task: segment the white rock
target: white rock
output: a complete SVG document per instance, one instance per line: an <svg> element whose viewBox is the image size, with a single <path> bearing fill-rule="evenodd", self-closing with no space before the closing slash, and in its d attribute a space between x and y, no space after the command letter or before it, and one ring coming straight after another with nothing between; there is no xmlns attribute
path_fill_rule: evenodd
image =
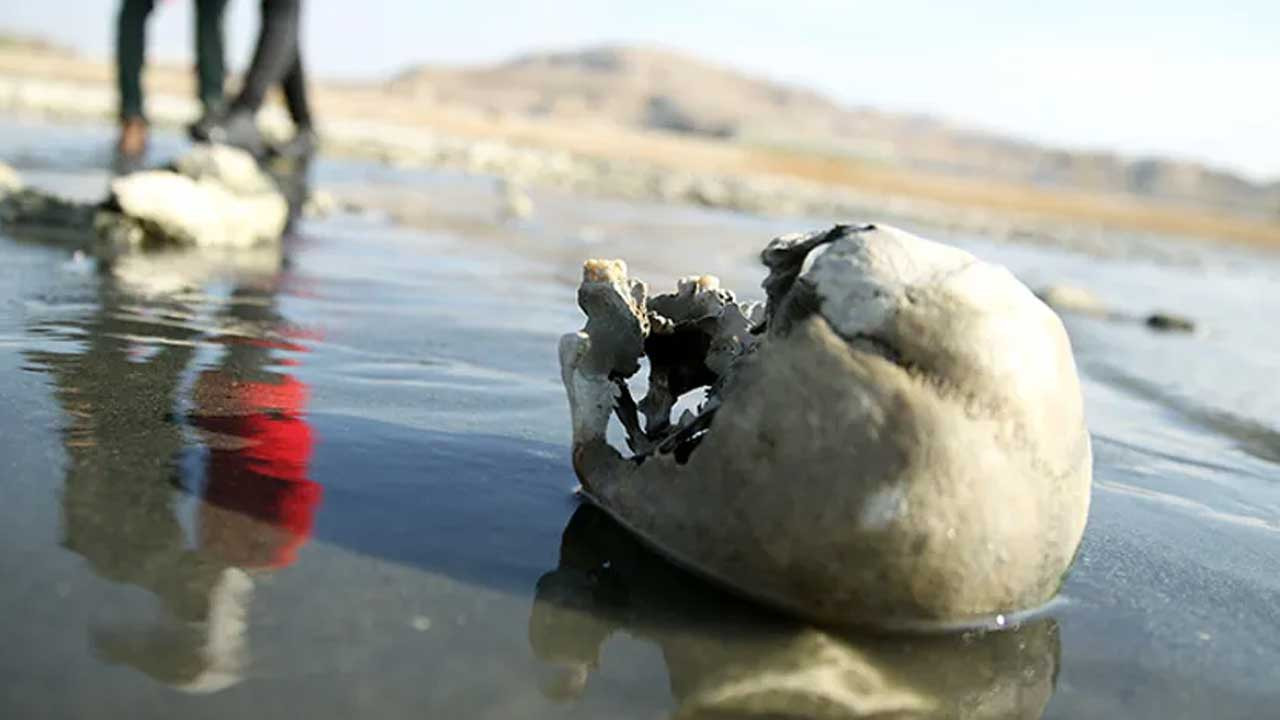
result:
<svg viewBox="0 0 1280 720"><path fill-rule="evenodd" d="M148 225L148 229L176 242L211 247L247 247L258 243L277 241L284 231L288 210L284 197L275 191L246 195L235 194L213 178L198 180L169 171L144 171L117 178L111 182L112 193L125 214Z"/></svg>
<svg viewBox="0 0 1280 720"><path fill-rule="evenodd" d="M19 173L7 164L0 162L0 195L3 195L21 190L25 186Z"/></svg>
<svg viewBox="0 0 1280 720"><path fill-rule="evenodd" d="M211 180L221 184L229 191L238 195L251 195L276 192L276 186L269 176L263 172L254 157L244 150L221 144L197 144L174 163L178 172L194 180Z"/></svg>
<svg viewBox="0 0 1280 720"><path fill-rule="evenodd" d="M1038 297L1048 305L1058 311L1100 316L1105 315L1109 312L1104 303L1089 290L1076 286L1061 284L1056 284L1041 288L1037 293Z"/></svg>
<svg viewBox="0 0 1280 720"><path fill-rule="evenodd" d="M308 196L303 206L303 214L308 217L317 218L327 217L337 211L339 203L333 194L327 191L318 189L311 192Z"/></svg>
<svg viewBox="0 0 1280 720"><path fill-rule="evenodd" d="M112 194L125 215L142 224L137 229L115 235L157 237L178 243L206 247L246 247L260 243L278 241L288 221L288 204L275 182L262 170L250 153L224 145L199 144L175 161L176 172L157 170L134 173L112 180ZM106 223L102 227L129 225Z"/></svg>
<svg viewBox="0 0 1280 720"><path fill-rule="evenodd" d="M502 215L509 219L527 219L533 215L535 208L533 200L519 183L504 178L500 184L500 191L502 203Z"/></svg>

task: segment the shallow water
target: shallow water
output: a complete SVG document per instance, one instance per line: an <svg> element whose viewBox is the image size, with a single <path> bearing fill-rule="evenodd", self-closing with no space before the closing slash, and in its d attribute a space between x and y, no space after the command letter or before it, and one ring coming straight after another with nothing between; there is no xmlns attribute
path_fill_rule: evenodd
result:
<svg viewBox="0 0 1280 720"><path fill-rule="evenodd" d="M918 638L834 635L789 624L706 587L646 553L607 520L576 503L567 447L568 417L554 356L557 336L582 324L572 296L583 256L622 256L654 287L694 271L715 271L746 295L759 296L755 251L774 233L828 222L777 221L682 208L539 195L535 219L502 224L492 180L327 161L314 168L317 183L385 210L304 221L279 253L131 255L106 266L58 239L0 234L0 489L0 717L226 717L274 714L320 717L664 717L675 713L780 711L816 716L836 705L868 715L896 710L940 717L1254 718L1274 716L1280 691L1280 405L1280 258L1196 245L1104 258L921 230L1006 264L1030 284L1073 281L1133 314L1161 308L1193 316L1202 326L1194 335L1157 335L1136 324L1067 317L1083 380L1096 457L1093 508L1079 560L1051 614L1011 632ZM6 121L0 158L18 166L30 183L88 199L102 194L107 128L42 126ZM160 157L181 145L165 136L154 151Z"/></svg>

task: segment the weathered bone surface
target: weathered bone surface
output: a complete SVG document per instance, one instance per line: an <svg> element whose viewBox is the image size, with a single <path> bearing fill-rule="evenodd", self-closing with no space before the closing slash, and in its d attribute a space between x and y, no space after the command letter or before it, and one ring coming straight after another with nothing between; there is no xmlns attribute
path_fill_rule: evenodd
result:
<svg viewBox="0 0 1280 720"><path fill-rule="evenodd" d="M588 325L561 340L560 358L573 421L574 466L588 497L671 558L745 594L817 622L899 627L966 622L1040 606L1055 594L1075 554L1088 515L1092 455L1071 348L1057 316L1006 270L960 251L889 227L840 227L776 239L765 249L767 308L744 306L708 276L683 281L676 293L646 299L644 284L629 278L621 261L588 261L578 297ZM625 383L646 353L653 370L642 429ZM676 396L701 385L712 388L700 411L672 424L667 416ZM605 439L610 413L617 413L636 456L626 459Z"/></svg>

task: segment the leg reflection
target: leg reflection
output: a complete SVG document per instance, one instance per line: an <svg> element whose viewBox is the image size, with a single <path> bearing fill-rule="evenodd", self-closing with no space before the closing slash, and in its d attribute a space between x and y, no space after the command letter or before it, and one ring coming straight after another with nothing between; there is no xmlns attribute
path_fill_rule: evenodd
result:
<svg viewBox="0 0 1280 720"><path fill-rule="evenodd" d="M311 536L314 515L321 501L321 487L306 476L313 445L312 429L305 418L308 388L293 375L277 371L276 351L301 347L277 337L284 323L275 311L271 296L253 290L236 290L227 306L226 331L219 340L227 347L218 368L202 372L196 383L191 421L210 450L200 520L200 546L227 563L256 570L280 568L293 563L298 550Z"/></svg>
<svg viewBox="0 0 1280 720"><path fill-rule="evenodd" d="M94 646L105 660L132 665L172 686L193 691L213 691L236 681L244 664L244 618L251 585L242 572L189 546L176 513L180 467L177 460L184 447L181 423L173 414L183 373L194 354L199 332L190 326L191 308L175 302L157 301L142 309L107 276L99 287L94 309L87 317L42 330L86 339L81 352L34 352L28 359L53 377L56 396L69 419L62 432L68 459L63 497L64 546L84 557L93 571L104 578L145 588L162 599L167 618L148 627L102 627L91 630Z"/></svg>
<svg viewBox="0 0 1280 720"><path fill-rule="evenodd" d="M127 664L172 687L191 692L213 692L238 682L246 672L252 575L290 564L310 534L321 490L306 477L313 436L305 419L306 387L290 375L276 372L279 329L285 324L274 308L274 278L234 293L220 322L225 352L217 368L196 376L191 422L210 447L202 485L184 474L181 458L188 445L182 417L175 413L196 347L210 337L194 307L153 294L141 295L124 290L116 275L141 263L181 270L189 260L192 279L212 276L196 252L188 256L173 253L160 258L141 254L118 266L105 266L93 308L84 318L31 328L32 332L76 346L74 351L29 353L30 364L51 376L55 395L67 418L62 433L67 459L63 498L64 546L83 557L98 576L145 589L161 600L161 614L149 623L115 623L90 629L93 647L107 662ZM185 496L181 488L202 488L194 533L185 530L177 508Z"/></svg>

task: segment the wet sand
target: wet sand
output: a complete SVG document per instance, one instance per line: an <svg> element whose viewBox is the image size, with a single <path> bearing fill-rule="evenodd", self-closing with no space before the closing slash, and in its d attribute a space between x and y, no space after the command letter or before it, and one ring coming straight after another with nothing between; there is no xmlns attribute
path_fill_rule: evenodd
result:
<svg viewBox="0 0 1280 720"><path fill-rule="evenodd" d="M366 208L302 222L280 255L151 254L101 265L63 241L0 232L0 487L0 577L0 713L6 717L219 717L275 713L321 717L662 717L784 696L793 710L808 699L838 697L865 713L895 708L924 717L1267 718L1279 699L1275 671L1280 655L1280 397L1272 388L1280 354L1280 260L1245 250L1175 243L1176 253L1108 256L913 227L1005 264L1031 285L1072 281L1135 313L1162 308L1197 318L1198 333L1172 336L1092 317L1068 317L1097 452L1093 509L1078 563L1050 615L1013 632L951 638L881 638L808 629L758 611L654 559L576 501L568 454L568 420L555 358L556 337L582 323L572 298L582 257L620 256L656 287L692 272L713 271L747 295L760 296L755 253L779 231L820 226L831 218L767 219L731 212L534 191L535 215L504 221L494 179L322 159L315 183ZM84 198L102 193L107 126L60 128L5 122L3 155L32 184ZM171 135L159 139L157 154L181 147Z"/></svg>

